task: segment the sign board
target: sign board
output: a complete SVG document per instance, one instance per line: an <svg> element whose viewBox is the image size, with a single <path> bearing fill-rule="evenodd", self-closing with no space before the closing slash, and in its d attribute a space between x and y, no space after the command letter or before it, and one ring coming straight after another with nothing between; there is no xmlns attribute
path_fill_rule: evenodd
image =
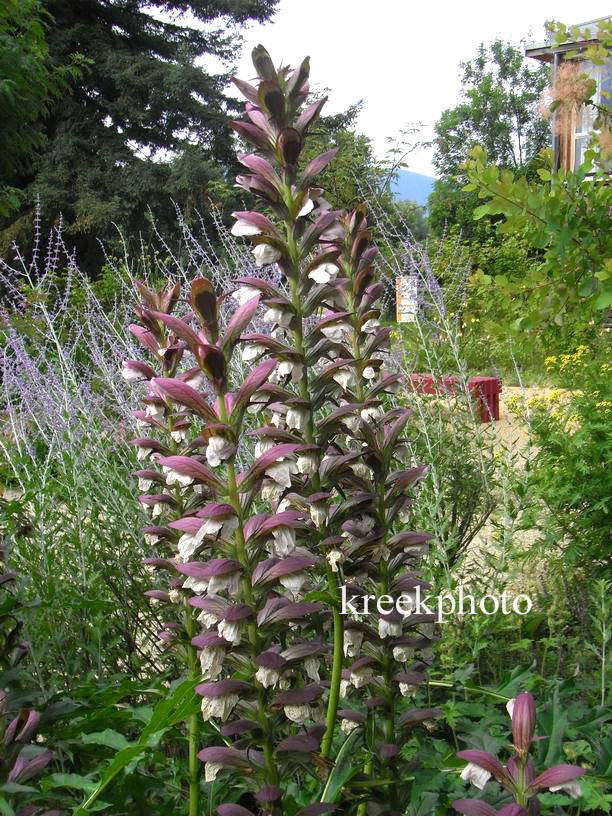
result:
<svg viewBox="0 0 612 816"><path fill-rule="evenodd" d="M398 323L411 322L415 322L417 313L418 303L418 280L416 276L412 275L410 276L398 276L396 279L396 319Z"/></svg>

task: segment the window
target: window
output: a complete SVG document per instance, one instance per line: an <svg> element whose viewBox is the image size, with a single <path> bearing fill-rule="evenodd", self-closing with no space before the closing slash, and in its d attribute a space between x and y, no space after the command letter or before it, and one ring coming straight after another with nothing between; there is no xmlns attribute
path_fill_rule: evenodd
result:
<svg viewBox="0 0 612 816"><path fill-rule="evenodd" d="M591 106L585 106L576 115L574 127L573 150L573 168L579 167L584 160L584 156L594 131L594 123L597 113L596 109ZM611 106L612 102L612 62L602 66L594 65L589 61L585 60L581 66L584 72L597 81L597 91L594 99L596 103Z"/></svg>

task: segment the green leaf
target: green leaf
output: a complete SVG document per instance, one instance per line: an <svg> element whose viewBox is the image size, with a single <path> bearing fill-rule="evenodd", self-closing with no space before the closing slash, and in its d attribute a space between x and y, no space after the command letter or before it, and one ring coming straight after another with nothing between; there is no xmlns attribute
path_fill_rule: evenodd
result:
<svg viewBox="0 0 612 816"><path fill-rule="evenodd" d="M612 306L612 288L604 291L599 295L595 301L595 308L600 309L606 309Z"/></svg>
<svg viewBox="0 0 612 816"><path fill-rule="evenodd" d="M484 204L479 206L474 209L473 216L474 220L479 220L485 216L491 214L492 210L490 204Z"/></svg>
<svg viewBox="0 0 612 816"><path fill-rule="evenodd" d="M117 774L127 766L131 760L143 753L147 750L147 746L141 745L135 745L118 752L113 760L102 775L100 781L91 794L79 808L75 813L75 816L82 816L90 811L92 805Z"/></svg>
<svg viewBox="0 0 612 816"><path fill-rule="evenodd" d="M552 726L549 736L548 750L543 764L547 767L555 763L562 755L562 742L564 733L568 723L567 711L562 705L559 698L559 686L556 684L553 696L552 721Z"/></svg>
<svg viewBox="0 0 612 816"><path fill-rule="evenodd" d="M325 591L314 591L309 593L305 596L303 600L307 602L322 602L328 605L333 607L337 607L338 605L329 592Z"/></svg>
<svg viewBox="0 0 612 816"><path fill-rule="evenodd" d="M14 782L8 782L0 786L0 791L2 792L14 794L21 793L36 793L36 788L30 786L24 785L19 784Z"/></svg>
<svg viewBox="0 0 612 816"><path fill-rule="evenodd" d="M193 688L200 681L191 679L180 682L174 689L170 697L160 700L155 707L149 723L142 731L137 744L131 744L119 751L103 773L100 780L91 794L77 810L73 816L83 816L91 811L93 805L103 791L120 772L128 767L133 760L138 759L158 741L157 736L160 732L174 724L183 721L193 710L198 701Z"/></svg>
<svg viewBox="0 0 612 816"><path fill-rule="evenodd" d="M92 792L96 787L96 782L91 778L77 774L55 773L44 779L42 786L45 790L50 790L54 788L68 788L80 790L87 792Z"/></svg>
<svg viewBox="0 0 612 816"><path fill-rule="evenodd" d="M353 765L353 756L355 744L361 736L360 728L352 732L344 742L338 752L334 766L328 778L320 800L321 802L332 804L336 802L343 788L353 774L357 772L359 766Z"/></svg>
<svg viewBox="0 0 612 816"><path fill-rule="evenodd" d="M0 796L0 812L1 816L15 816L15 812L9 804L5 797Z"/></svg>
<svg viewBox="0 0 612 816"><path fill-rule="evenodd" d="M101 732L95 732L83 735L82 740L84 744L90 744L103 745L118 750L129 747L130 743L124 736L118 732L111 729L106 729Z"/></svg>
<svg viewBox="0 0 612 816"><path fill-rule="evenodd" d="M580 297L588 297L594 293L597 289L598 285L597 279L593 277L582 282L577 291Z"/></svg>

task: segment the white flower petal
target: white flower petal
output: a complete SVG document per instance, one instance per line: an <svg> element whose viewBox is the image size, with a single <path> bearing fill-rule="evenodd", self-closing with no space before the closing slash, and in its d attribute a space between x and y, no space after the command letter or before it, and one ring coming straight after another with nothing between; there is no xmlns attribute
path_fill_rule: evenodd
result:
<svg viewBox="0 0 612 816"><path fill-rule="evenodd" d="M208 698L204 697L201 704L202 716L205 722L216 717L223 721L227 720L232 710L238 702L238 695L234 694L230 694L214 698Z"/></svg>
<svg viewBox="0 0 612 816"><path fill-rule="evenodd" d="M255 679L263 686L267 688L275 687L278 683L280 675L278 671L274 669L262 667L259 667L255 675Z"/></svg>
<svg viewBox="0 0 612 816"><path fill-rule="evenodd" d="M344 653L346 657L357 657L360 651L364 635L361 631L351 628L345 630L344 647Z"/></svg>
<svg viewBox="0 0 612 816"><path fill-rule="evenodd" d="M303 217L309 214L314 208L314 202L308 197L302 207L298 213L297 217Z"/></svg>
<svg viewBox="0 0 612 816"><path fill-rule="evenodd" d="M221 436L211 436L208 441L206 452L206 456L208 463L212 466L216 466L220 465L222 461L230 458L234 450L233 445L228 440Z"/></svg>
<svg viewBox="0 0 612 816"><path fill-rule="evenodd" d="M259 235L262 231L248 220L242 218L238 218L233 225L231 229L231 234L237 237L241 237Z"/></svg>
<svg viewBox="0 0 612 816"><path fill-rule="evenodd" d="M461 779L472 783L476 787L481 790L484 788L487 782L491 777L490 772L470 762L463 770L461 773Z"/></svg>
<svg viewBox="0 0 612 816"><path fill-rule="evenodd" d="M572 780L560 785L552 786L548 789L552 792L562 791L567 793L571 798L576 799L580 798L582 795L582 785L576 780Z"/></svg>
<svg viewBox="0 0 612 816"><path fill-rule="evenodd" d="M284 706L284 712L286 717L290 720L299 724L309 720L311 716L310 705L301 705L299 706Z"/></svg>
<svg viewBox="0 0 612 816"><path fill-rule="evenodd" d="M272 531L273 537L273 545L275 553L278 557L286 557L292 554L295 550L297 545L296 540L295 530L289 527L281 526L276 528Z"/></svg>
<svg viewBox="0 0 612 816"><path fill-rule="evenodd" d="M265 265L273 263L281 257L281 252L273 246L265 243L260 243L251 251L255 259L256 266L259 268Z"/></svg>
<svg viewBox="0 0 612 816"><path fill-rule="evenodd" d="M297 467L295 463L289 460L284 460L284 459L270 465L265 471L265 474L275 481L275 482L283 487L291 487L291 476L297 472Z"/></svg>
<svg viewBox="0 0 612 816"><path fill-rule="evenodd" d="M241 643L242 637L240 622L236 621L232 621L220 620L217 626L218 634L235 645L239 645Z"/></svg>
<svg viewBox="0 0 612 816"><path fill-rule="evenodd" d="M232 293L232 297L242 306L261 292L255 287L247 285L242 285Z"/></svg>

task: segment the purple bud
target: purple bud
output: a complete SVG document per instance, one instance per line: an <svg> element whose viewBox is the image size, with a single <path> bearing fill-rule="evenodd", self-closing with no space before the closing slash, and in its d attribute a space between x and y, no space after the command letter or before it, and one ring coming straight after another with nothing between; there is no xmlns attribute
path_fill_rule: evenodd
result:
<svg viewBox="0 0 612 816"><path fill-rule="evenodd" d="M306 705L314 702L321 697L323 690L320 686L315 685L311 685L306 687L290 689L279 693L272 701L272 705L287 706L293 706Z"/></svg>
<svg viewBox="0 0 612 816"><path fill-rule="evenodd" d="M208 421L213 423L218 420L211 407L201 395L195 389L178 379L162 378L155 378L153 382L157 389L173 401L194 411ZM199 341L196 336L197 345Z"/></svg>
<svg viewBox="0 0 612 816"><path fill-rule="evenodd" d="M389 703L387 699L382 697L371 697L366 700L366 707L371 710L378 708L383 708L387 707Z"/></svg>
<svg viewBox="0 0 612 816"><path fill-rule="evenodd" d="M254 611L246 604L233 604L228 606L222 616L223 620L231 622L241 620L251 616Z"/></svg>
<svg viewBox="0 0 612 816"><path fill-rule="evenodd" d="M298 131L305 133L308 128L318 117L323 106L327 100L327 96L312 103L304 109L296 121L295 126Z"/></svg>
<svg viewBox="0 0 612 816"><path fill-rule="evenodd" d="M300 184L303 190L307 185L308 186L312 178L323 170L335 156L339 150L336 147L317 156L308 163L304 169L300 180Z"/></svg>
<svg viewBox="0 0 612 816"><path fill-rule="evenodd" d="M198 695L208 698L215 698L231 694L243 694L252 690L250 686L244 682L228 679L209 683L200 684L195 687L195 690Z"/></svg>
<svg viewBox="0 0 612 816"><path fill-rule="evenodd" d="M276 189L280 184L280 180L276 173L268 161L261 157L254 154L243 154L238 156L238 160L253 173L261 177Z"/></svg>
<svg viewBox="0 0 612 816"><path fill-rule="evenodd" d="M536 709L533 696L527 692L522 692L515 699L512 717L512 723L513 743L518 753L522 755L527 752L533 738L536 721Z"/></svg>
<svg viewBox="0 0 612 816"><path fill-rule="evenodd" d="M236 310L226 327L221 344L224 350L226 346L236 343L241 333L252 320L259 306L259 295L256 295L242 306Z"/></svg>
<svg viewBox="0 0 612 816"><path fill-rule="evenodd" d="M338 718L343 719L349 720L360 724L364 722L366 718L364 714L360 712L350 709L338 709L337 714Z"/></svg>
<svg viewBox="0 0 612 816"><path fill-rule="evenodd" d="M170 595L166 592L161 590L148 590L144 592L144 595L156 601L163 603L171 603Z"/></svg>
<svg viewBox="0 0 612 816"><path fill-rule="evenodd" d="M192 638L191 643L199 649L219 647L228 647L232 645L231 642L218 635L217 631L212 631L210 632L206 632Z"/></svg>
<svg viewBox="0 0 612 816"><path fill-rule="evenodd" d="M7 781L22 784L41 773L51 760L53 756L53 751L47 750L37 755L36 757L29 759L20 754L8 776Z"/></svg>
<svg viewBox="0 0 612 816"><path fill-rule="evenodd" d="M283 128L280 132L277 138L277 146L280 150L286 164L295 165L298 161L303 145L302 138L298 130L294 128Z"/></svg>
<svg viewBox="0 0 612 816"><path fill-rule="evenodd" d="M225 737L241 736L246 733L261 730L261 726L257 722L244 719L236 720L223 726L220 730L220 734Z"/></svg>
<svg viewBox="0 0 612 816"><path fill-rule="evenodd" d="M379 756L383 759L391 759L395 757L399 754L399 746L391 743L380 743L377 747L377 751Z"/></svg>
<svg viewBox="0 0 612 816"><path fill-rule="evenodd" d="M123 378L129 381L143 381L150 380L156 376L156 372L146 363L136 360L124 360L122 367L122 374Z"/></svg>
<svg viewBox="0 0 612 816"><path fill-rule="evenodd" d="M247 222L263 232L266 232L272 234L276 234L276 228L270 219L256 211L236 211L231 214L236 219Z"/></svg>
<svg viewBox="0 0 612 816"><path fill-rule="evenodd" d="M150 315L157 320L165 324L176 335L187 343L194 350L200 341L198 336L189 325L182 320L171 315L156 311L150 311Z"/></svg>
<svg viewBox="0 0 612 816"><path fill-rule="evenodd" d="M255 659L255 662L257 666L264 668L277 670L283 668L287 662L284 657L277 652L270 650L260 653Z"/></svg>
<svg viewBox="0 0 612 816"><path fill-rule="evenodd" d="M26 721L21 730L15 737L15 742L28 742L36 731L41 717L40 713L34 710L29 710Z"/></svg>

